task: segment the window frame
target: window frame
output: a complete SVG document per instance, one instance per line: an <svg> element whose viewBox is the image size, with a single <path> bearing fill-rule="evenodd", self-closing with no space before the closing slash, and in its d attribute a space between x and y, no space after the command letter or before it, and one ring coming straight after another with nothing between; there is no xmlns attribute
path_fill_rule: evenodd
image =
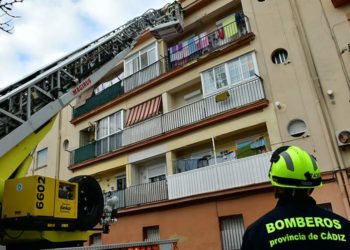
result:
<svg viewBox="0 0 350 250"><path fill-rule="evenodd" d="M47 160L48 162L48 147L42 149L38 151L37 152L37 160L35 166L35 170L41 169L47 167L48 163ZM44 152L46 152L45 159L45 164L39 166L40 158L39 154Z"/></svg>
<svg viewBox="0 0 350 250"><path fill-rule="evenodd" d="M141 70L158 61L159 59L159 48L158 42L154 42L144 47L138 51L128 57L124 60L124 70L125 74L124 76L125 78L132 75L137 72ZM143 67L142 66L142 61L141 57L146 53L147 57L147 63L148 64ZM149 53L153 50L154 50L155 56L155 60L154 62L150 62L150 58ZM135 70L132 61L136 59L137 61L137 70ZM129 65L133 65L130 68Z"/></svg>
<svg viewBox="0 0 350 250"><path fill-rule="evenodd" d="M126 189L127 187L127 185L126 174L120 174L122 175L117 175L116 178L116 191L121 191ZM118 181L122 181L122 184L123 186L120 190L118 187Z"/></svg>
<svg viewBox="0 0 350 250"><path fill-rule="evenodd" d="M97 121L96 122L96 134L95 136L96 140L101 140L106 138L112 135L119 133L124 130L124 115L125 111L126 110L122 109L118 111L101 119ZM120 125L121 125L118 131L111 133L111 117L117 115L115 114L120 113ZM99 125L101 121L105 120L106 118L108 122L107 123L108 128L107 129L107 135L103 135L101 138L99 135L99 129L100 131ZM117 128L116 129L117 131Z"/></svg>
<svg viewBox="0 0 350 250"><path fill-rule="evenodd" d="M251 51L251 52L246 53L239 56L223 63L214 66L200 73L203 96L203 97L207 97L218 93L226 90L232 87L233 86L238 85L243 82L247 81L256 77L255 75L259 75L259 71L255 51ZM253 65L254 69L254 76L248 77L249 78L244 78L244 74L242 68L244 65L241 60L246 56L249 56L247 55L251 55ZM238 59L240 63L240 71L242 75L242 80L241 80L237 82L232 82L231 72L230 71L229 64ZM217 84L214 70L222 65L224 66L226 78L227 85L220 88L217 88ZM205 74L209 72L213 75L213 78L214 82L211 88L206 87L205 78L206 80ZM210 89L215 89L211 92Z"/></svg>
<svg viewBox="0 0 350 250"><path fill-rule="evenodd" d="M219 217L220 237L221 242L223 250L230 249L238 249L241 245L243 240L244 228L244 218L242 214L237 214L239 215L232 215ZM228 240L229 239L224 239L224 236L228 234L225 232L227 228L223 229L228 223L229 225L228 220L233 220L236 226L239 222L241 227L236 229L234 234L230 233L230 236L234 238L238 238L238 242L232 242L232 238ZM229 229L229 232L234 230ZM237 237L239 236L238 233L242 237ZM226 225L224 227L224 221ZM228 248L224 247L228 246Z"/></svg>
<svg viewBox="0 0 350 250"><path fill-rule="evenodd" d="M143 241L148 242L152 241L156 241L160 240L160 226L158 225L152 225L154 226L149 226L143 227ZM148 236L148 230L158 230L158 236L156 240L156 238L152 239L151 237L151 239L147 238Z"/></svg>

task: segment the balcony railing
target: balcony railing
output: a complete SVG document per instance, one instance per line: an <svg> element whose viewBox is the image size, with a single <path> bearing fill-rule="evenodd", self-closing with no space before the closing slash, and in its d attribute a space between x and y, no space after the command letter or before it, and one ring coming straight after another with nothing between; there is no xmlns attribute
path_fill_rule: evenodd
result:
<svg viewBox="0 0 350 250"><path fill-rule="evenodd" d="M237 21L232 22L225 25L208 34L204 33L201 34L192 38L186 42L168 48L169 56L169 69L172 69L176 67L181 66L203 55L211 52L221 47L229 44L237 40L244 35L250 32L249 22L247 17L242 15L240 19Z"/></svg>
<svg viewBox="0 0 350 250"><path fill-rule="evenodd" d="M115 208L122 208L129 207L156 202L168 199L168 191L167 184L166 180L142 184L129 187L124 190L116 191L105 194L105 202L107 197L117 196L118 200L117 207Z"/></svg>
<svg viewBox="0 0 350 250"><path fill-rule="evenodd" d="M216 102L215 96L210 96L201 100L174 110L164 114L137 124L127 128L123 131L122 145L124 146L135 143L153 136L163 134L200 121L221 113L256 102L265 98L264 91L261 80L255 77L254 79L240 84L227 90L229 94L229 98L225 101L220 102Z"/></svg>
<svg viewBox="0 0 350 250"><path fill-rule="evenodd" d="M162 201L180 198L209 192L213 192L227 189L262 183L269 181L268 174L270 166L270 159L272 152L261 154L240 159L228 161L185 172L167 176L167 180L133 186L129 187L124 190L116 191L105 194L105 202L107 197L117 196L118 200L116 208L124 208Z"/></svg>
<svg viewBox="0 0 350 250"><path fill-rule="evenodd" d="M164 73L165 73L165 63L164 59L160 59L152 64L138 71L131 75L124 78L123 83L125 90L125 92L128 92L142 85L159 76Z"/></svg>
<svg viewBox="0 0 350 250"><path fill-rule="evenodd" d="M115 208L114 206L114 209L125 208L125 190L119 190L117 191L113 191L105 193L104 192L104 196L105 206L107 201L107 200L113 197L113 196L117 197L117 203Z"/></svg>
<svg viewBox="0 0 350 250"><path fill-rule="evenodd" d="M223 26L208 34L204 33L206 35L200 35L196 38L191 39L186 46L181 46L181 50L176 48L176 52L171 53L173 49L169 48L169 56L161 59L154 63L127 77L120 82L104 90L99 94L88 99L85 104L73 110L73 118L76 118L118 97L123 94L128 92L171 70L192 61L221 47L226 46L236 41L246 34L250 32L249 22L247 17L243 16L241 20L227 24L228 25Z"/></svg>
<svg viewBox="0 0 350 250"><path fill-rule="evenodd" d="M98 94L91 97L86 100L86 103L78 107L73 109L73 115L72 113L73 118L76 118L102 105L107 103L112 100L120 96L124 93L124 89L122 85L122 81L120 81L102 91Z"/></svg>
<svg viewBox="0 0 350 250"><path fill-rule="evenodd" d="M204 193L244 186L254 184L266 182L269 180L268 175L270 164L270 159L272 152L261 154L240 159L225 162L185 172L169 176L167 176L168 185L169 199L174 199Z"/></svg>
<svg viewBox="0 0 350 250"><path fill-rule="evenodd" d="M185 126L196 123L221 113L229 111L255 102L264 99L265 97L263 86L261 81L258 77L254 79L238 84L227 90L229 96L227 100L219 102L216 102L215 96L210 96L201 100L166 113L140 123L136 124L121 131L116 134L110 135L110 138L106 138L96 141L94 144L96 148L95 152L89 151L90 155L71 157L74 159L90 159L95 157L141 141L157 135L160 135ZM75 155L80 153L80 149L73 151ZM76 164L80 162L75 161L70 164ZM105 144L109 141L112 145Z"/></svg>

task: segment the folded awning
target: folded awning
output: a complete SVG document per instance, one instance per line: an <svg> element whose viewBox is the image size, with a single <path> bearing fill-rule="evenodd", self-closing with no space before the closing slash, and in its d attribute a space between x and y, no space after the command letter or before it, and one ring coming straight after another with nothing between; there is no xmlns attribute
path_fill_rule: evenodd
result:
<svg viewBox="0 0 350 250"><path fill-rule="evenodd" d="M134 124L142 121L159 114L161 101L161 96L158 96L141 104L134 107L129 110L129 113L126 122L126 126L130 126Z"/></svg>

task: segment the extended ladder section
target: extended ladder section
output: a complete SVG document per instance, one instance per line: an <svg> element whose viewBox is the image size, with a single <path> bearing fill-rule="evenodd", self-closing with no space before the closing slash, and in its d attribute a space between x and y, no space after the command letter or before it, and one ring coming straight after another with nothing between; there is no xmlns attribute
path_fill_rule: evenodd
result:
<svg viewBox="0 0 350 250"><path fill-rule="evenodd" d="M21 80L0 91L0 157L9 151L30 134L36 131L46 123L75 98L94 85L119 62L129 53L135 43L137 38L148 28L152 27L153 32L156 32L157 28L164 29L164 25L169 24L183 27L183 16L181 6L177 1L161 9L148 11L144 14L128 22L124 25L114 30L83 47L64 57L33 73Z"/></svg>

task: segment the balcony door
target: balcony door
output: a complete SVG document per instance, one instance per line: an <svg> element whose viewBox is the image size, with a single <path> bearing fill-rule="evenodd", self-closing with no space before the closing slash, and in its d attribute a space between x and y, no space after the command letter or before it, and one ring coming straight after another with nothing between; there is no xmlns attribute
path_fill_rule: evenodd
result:
<svg viewBox="0 0 350 250"><path fill-rule="evenodd" d="M140 167L140 172L139 170L140 176L140 184L156 182L158 181L165 180L166 172L166 164L165 159L166 158L162 157L160 158L154 159L143 163Z"/></svg>
<svg viewBox="0 0 350 250"><path fill-rule="evenodd" d="M124 109L117 112L102 119L97 122L97 130L96 134L97 138L96 151L97 149L97 155L101 155L121 147L122 143L121 138L122 140L121 133L123 129L123 123Z"/></svg>

